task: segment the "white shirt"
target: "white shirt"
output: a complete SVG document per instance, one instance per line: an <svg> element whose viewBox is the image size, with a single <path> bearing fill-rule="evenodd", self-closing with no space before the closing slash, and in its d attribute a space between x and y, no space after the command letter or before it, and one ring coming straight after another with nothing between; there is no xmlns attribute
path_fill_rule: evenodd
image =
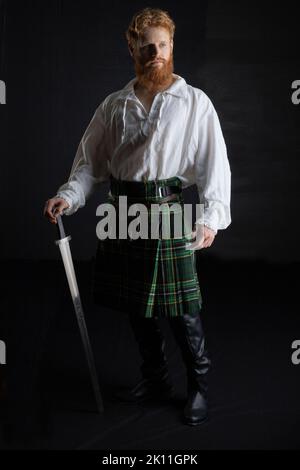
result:
<svg viewBox="0 0 300 470"><path fill-rule="evenodd" d="M156 94L149 114L134 93L134 84L137 78L132 79L124 88L108 95L96 110L79 144L68 181L59 188L56 196L64 198L71 206L63 212L69 216L85 205L86 201L93 191L103 182L108 181L111 173L115 178L131 181L139 181L157 179L165 179L176 176L181 179L183 189L195 183L199 193L199 202L204 204L204 224L216 231L227 228L231 221L230 207L231 173L225 143L217 114L211 101L203 91L187 84L184 78L174 74L176 78L175 82L167 89Z"/></svg>

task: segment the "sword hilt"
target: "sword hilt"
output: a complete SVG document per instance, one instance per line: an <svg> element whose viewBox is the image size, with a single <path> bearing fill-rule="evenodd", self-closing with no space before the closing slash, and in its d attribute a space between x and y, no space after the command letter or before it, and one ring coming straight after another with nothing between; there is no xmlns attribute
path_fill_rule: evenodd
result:
<svg viewBox="0 0 300 470"><path fill-rule="evenodd" d="M59 238L62 239L66 237L65 230L64 231L64 226L63 224L61 215L57 215L56 218L57 222L57 226L58 234Z"/></svg>

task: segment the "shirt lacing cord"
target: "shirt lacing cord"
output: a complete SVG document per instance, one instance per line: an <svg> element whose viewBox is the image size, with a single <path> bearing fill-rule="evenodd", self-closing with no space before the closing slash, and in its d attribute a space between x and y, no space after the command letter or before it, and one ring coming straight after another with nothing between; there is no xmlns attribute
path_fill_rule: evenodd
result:
<svg viewBox="0 0 300 470"><path fill-rule="evenodd" d="M156 124L156 130L158 129L161 119L162 113L162 109L164 104L165 96L164 94L160 95L162 96L162 100L159 110L159 112Z"/></svg>
<svg viewBox="0 0 300 470"><path fill-rule="evenodd" d="M122 117L123 125L123 129L121 139L122 144L124 140L126 135L126 118L127 104L128 98L126 97L123 109ZM163 106L165 98L165 94L161 94L162 98L160 108L159 106L159 111L158 116L156 120L156 124L155 129L156 131L158 129L161 121L162 111ZM152 117L150 115L148 118L151 123L154 121L150 118Z"/></svg>
<svg viewBox="0 0 300 470"><path fill-rule="evenodd" d="M128 98L126 97L123 109L122 119L123 123L123 129L121 139L122 144L125 138L126 128L126 111Z"/></svg>

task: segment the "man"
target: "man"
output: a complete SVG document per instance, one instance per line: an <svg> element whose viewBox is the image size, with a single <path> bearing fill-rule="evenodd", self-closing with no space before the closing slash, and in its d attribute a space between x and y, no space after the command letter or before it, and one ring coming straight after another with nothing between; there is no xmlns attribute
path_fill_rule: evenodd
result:
<svg viewBox="0 0 300 470"><path fill-rule="evenodd" d="M197 185L200 201L204 206L204 221L197 218L192 235L196 236L195 249L210 247L219 229L226 229L231 222L230 211L230 192L231 174L224 141L218 117L210 100L204 92L187 84L183 77L173 73L173 41L175 26L168 13L159 9L146 8L134 15L126 34L129 51L134 61L136 76L122 89L107 96L97 109L79 145L68 182L61 186L55 196L47 201L44 212L52 223L56 223L56 214L70 215L83 206L91 193L101 182L111 180L109 202L120 212L120 196L127 196L131 202L142 202L152 210L153 203L183 203L182 189L193 184ZM179 346L186 366L188 390L187 400L184 409L184 422L190 425L200 424L208 418L207 391L207 374L210 367L200 315L202 299L197 277L195 252L185 244L189 237L165 239L133 239L99 240L97 249L94 291L96 303L127 311L143 359L142 370L143 380L121 397L125 400L142 400L154 396L172 398L173 386L169 377L165 352L165 340L161 333L159 317L167 317Z"/></svg>

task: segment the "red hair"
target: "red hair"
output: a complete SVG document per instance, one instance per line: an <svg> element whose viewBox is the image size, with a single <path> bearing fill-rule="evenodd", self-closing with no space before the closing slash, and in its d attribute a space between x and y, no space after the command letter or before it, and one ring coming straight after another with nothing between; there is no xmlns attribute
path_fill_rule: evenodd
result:
<svg viewBox="0 0 300 470"><path fill-rule="evenodd" d="M129 47L132 49L136 43L142 33L144 29L150 26L158 26L166 28L170 34L171 40L173 39L175 30L175 24L168 12L157 8L153 8L147 7L137 12L133 17L125 34Z"/></svg>

